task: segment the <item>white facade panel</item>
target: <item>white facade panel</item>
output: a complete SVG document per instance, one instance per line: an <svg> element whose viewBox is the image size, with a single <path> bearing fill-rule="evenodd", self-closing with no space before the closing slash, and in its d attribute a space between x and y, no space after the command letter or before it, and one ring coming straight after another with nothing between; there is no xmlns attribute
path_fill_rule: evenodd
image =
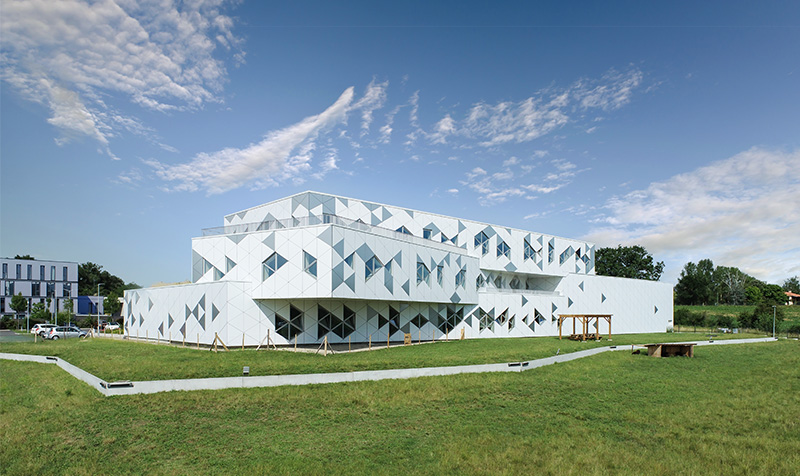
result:
<svg viewBox="0 0 800 476"><path fill-rule="evenodd" d="M314 192L306 192L226 216L222 227L207 230L192 242L192 285L125 292L126 331L143 336L212 343L215 333L227 343L257 345L269 333L276 344L315 344L326 337L332 342L400 339L407 333L422 339L458 338L463 330L466 338L558 335L558 314L612 314L612 333L662 332L672 325L672 286L663 283L596 276L594 269L595 244ZM216 315L209 323L209 311Z"/></svg>

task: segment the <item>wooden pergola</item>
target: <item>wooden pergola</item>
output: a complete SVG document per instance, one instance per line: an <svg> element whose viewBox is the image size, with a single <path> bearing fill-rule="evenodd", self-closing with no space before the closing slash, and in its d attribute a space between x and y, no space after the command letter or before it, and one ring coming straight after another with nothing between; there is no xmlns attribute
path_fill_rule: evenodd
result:
<svg viewBox="0 0 800 476"><path fill-rule="evenodd" d="M562 324L567 319L572 319L573 325L573 332L569 339L586 341L588 337L600 340L599 325L599 320L604 319L608 324L608 338L611 339L611 320L612 314L559 314L558 318L559 338L561 341L562 337ZM587 333L592 320L595 320L597 331L593 334ZM576 333L576 321L580 321L582 325L581 334Z"/></svg>

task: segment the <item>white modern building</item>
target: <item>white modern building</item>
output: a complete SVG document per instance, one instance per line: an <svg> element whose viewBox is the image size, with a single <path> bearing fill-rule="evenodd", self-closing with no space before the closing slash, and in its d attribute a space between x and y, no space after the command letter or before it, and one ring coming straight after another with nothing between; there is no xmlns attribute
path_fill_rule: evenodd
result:
<svg viewBox="0 0 800 476"><path fill-rule="evenodd" d="M0 298L0 315L14 315L15 311L11 307L11 300L14 295L21 294L28 301L29 307L37 303L46 303L50 297L49 311L53 313L55 309L64 310L64 302L69 299L73 299L73 313L77 305L76 301L78 294L78 263L74 262L0 258L0 287L2 291Z"/></svg>
<svg viewBox="0 0 800 476"><path fill-rule="evenodd" d="M269 334L275 344L317 344L327 337L330 342L401 341L405 332L421 339L470 338L558 335L558 314L612 314L613 333L663 332L672 327L672 286L666 283L597 276L594 270L595 245L586 242L315 192L305 192L225 216L223 226L203 230L202 236L192 239L192 284L125 291L123 312L127 334L144 338L211 344L217 334L226 344L255 346ZM599 332L609 332L601 319Z"/></svg>

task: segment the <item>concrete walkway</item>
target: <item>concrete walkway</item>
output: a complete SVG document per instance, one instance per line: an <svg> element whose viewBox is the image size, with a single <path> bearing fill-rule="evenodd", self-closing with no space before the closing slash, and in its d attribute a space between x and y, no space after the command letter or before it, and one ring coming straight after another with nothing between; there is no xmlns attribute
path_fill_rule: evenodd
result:
<svg viewBox="0 0 800 476"><path fill-rule="evenodd" d="M60 358L35 355L0 353L0 359L55 364L76 378L85 382L105 396L144 394L172 391L209 390L232 388L249 388L317 384L411 378L489 372L520 372L562 362L566 362L610 351L630 350L633 346L622 345L589 349L530 361L495 364L400 369L314 374L307 374L189 379L122 382L106 382ZM690 342L699 346L775 342L774 338L751 338L714 341L704 341Z"/></svg>

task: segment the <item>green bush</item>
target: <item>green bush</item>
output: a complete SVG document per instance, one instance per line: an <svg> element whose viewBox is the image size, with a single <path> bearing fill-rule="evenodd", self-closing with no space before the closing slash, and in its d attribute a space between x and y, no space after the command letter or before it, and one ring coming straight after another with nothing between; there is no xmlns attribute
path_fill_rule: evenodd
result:
<svg viewBox="0 0 800 476"><path fill-rule="evenodd" d="M13 329L16 327L14 319L8 316L3 316L0 320L0 327L6 329Z"/></svg>

